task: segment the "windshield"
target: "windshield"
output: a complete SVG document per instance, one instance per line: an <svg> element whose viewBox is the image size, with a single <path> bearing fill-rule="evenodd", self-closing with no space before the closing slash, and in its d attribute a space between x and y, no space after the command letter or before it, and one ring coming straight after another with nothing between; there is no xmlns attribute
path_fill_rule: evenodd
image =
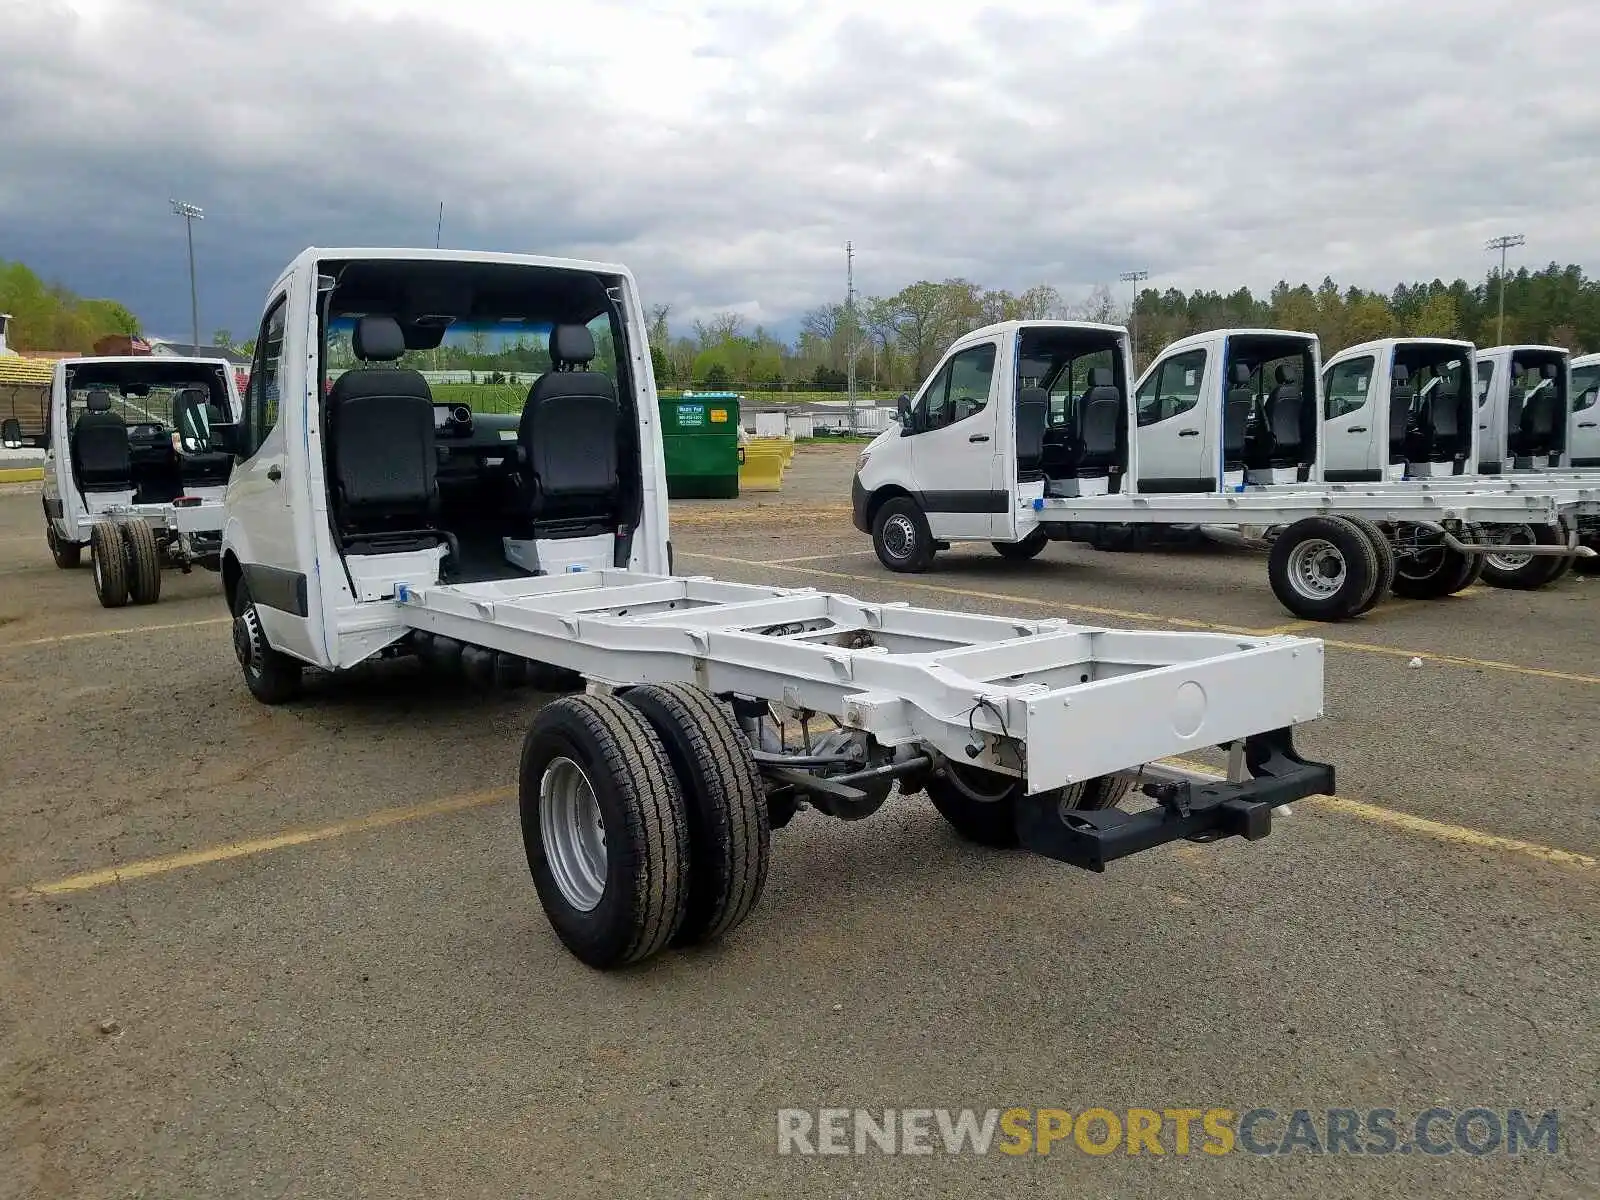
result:
<svg viewBox="0 0 1600 1200"><path fill-rule="evenodd" d="M89 395L101 391L110 398L110 411L121 417L126 425L155 425L169 431L173 428L173 399L181 392L195 390L203 394L208 405L216 405L212 382L202 374L190 381L167 386L140 385L127 390L103 384L70 387L67 392L69 428L87 410ZM221 421L227 418L219 411L202 416L209 422Z"/></svg>
<svg viewBox="0 0 1600 1200"><path fill-rule="evenodd" d="M406 351L394 365L421 371L437 404L465 404L478 413L520 413L533 381L552 367L548 347L552 322L514 318L497 321L453 321L437 348ZM360 366L381 367L382 363L361 364L354 355L353 340L356 316L339 316L328 323L326 338L326 376L329 384L346 370ZM617 379L616 349L610 318L602 313L586 326L594 339L596 355L586 369Z"/></svg>

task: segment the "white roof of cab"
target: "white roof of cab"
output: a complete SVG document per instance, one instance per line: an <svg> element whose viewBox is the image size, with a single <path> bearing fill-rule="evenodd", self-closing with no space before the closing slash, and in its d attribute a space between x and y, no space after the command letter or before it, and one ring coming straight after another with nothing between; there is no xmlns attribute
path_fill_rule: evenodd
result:
<svg viewBox="0 0 1600 1200"><path fill-rule="evenodd" d="M490 251L472 251L447 249L392 247L309 247L297 255L291 267L322 260L384 260L506 264L620 275L632 278L631 272L623 265L596 261Z"/></svg>
<svg viewBox="0 0 1600 1200"><path fill-rule="evenodd" d="M113 364L150 364L163 370L188 364L222 368L230 372L240 369L237 365L220 358L179 356L175 355L113 355L109 356L86 356L56 360L62 368L84 365Z"/></svg>
<svg viewBox="0 0 1600 1200"><path fill-rule="evenodd" d="M1242 327L1217 329L1192 334L1173 342L1161 350L1158 357L1163 357L1172 352L1198 347L1220 339L1238 336L1268 336L1318 341L1317 335L1311 332L1282 329Z"/></svg>

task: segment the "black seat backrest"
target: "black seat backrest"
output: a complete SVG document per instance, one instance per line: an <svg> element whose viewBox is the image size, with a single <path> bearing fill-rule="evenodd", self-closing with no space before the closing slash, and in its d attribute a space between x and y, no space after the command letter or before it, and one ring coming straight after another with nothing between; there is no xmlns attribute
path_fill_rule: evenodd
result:
<svg viewBox="0 0 1600 1200"><path fill-rule="evenodd" d="M1296 369L1287 363L1278 365L1275 371L1276 385L1268 397L1264 407L1264 414L1275 452L1281 454L1292 454L1300 448L1302 431L1302 395Z"/></svg>
<svg viewBox="0 0 1600 1200"><path fill-rule="evenodd" d="M1090 370L1088 387L1078 402L1075 425L1078 442L1081 448L1080 468L1109 465L1116 455L1123 403L1122 392L1115 386L1113 370L1108 367L1095 367Z"/></svg>
<svg viewBox="0 0 1600 1200"><path fill-rule="evenodd" d="M1555 363L1545 363L1538 377L1544 382L1531 397L1525 400L1520 422L1525 447L1530 452L1541 452L1554 448L1560 421L1560 400L1555 383L1558 369Z"/></svg>
<svg viewBox="0 0 1600 1200"><path fill-rule="evenodd" d="M1410 373L1409 368L1401 364L1397 364L1392 368L1388 428L1390 448L1397 453L1403 453L1405 441L1410 424L1412 403L1416 392L1409 385Z"/></svg>
<svg viewBox="0 0 1600 1200"><path fill-rule="evenodd" d="M1042 470L1044 439L1049 417L1049 392L1043 388L1030 387L1018 389L1016 404L1016 450L1018 478L1022 480L1036 479Z"/></svg>
<svg viewBox="0 0 1600 1200"><path fill-rule="evenodd" d="M1250 384L1252 372L1248 364L1236 361L1231 367L1231 384L1226 393L1223 414L1223 447L1225 466L1238 466L1244 461L1246 450L1246 439L1249 419L1254 407Z"/></svg>
<svg viewBox="0 0 1600 1200"><path fill-rule="evenodd" d="M71 453L80 487L89 490L121 490L131 487L131 454L127 427L122 417L113 411L110 393L103 390L91 390L86 397L86 411L80 414L71 431Z"/></svg>
<svg viewBox="0 0 1600 1200"><path fill-rule="evenodd" d="M426 523L437 506L437 456L432 393L425 379L415 370L386 367L365 367L345 371L333 384L326 400L327 427L336 511L347 530L370 521L415 527ZM356 357L366 362L392 362L400 357L405 348L402 330L394 317L369 315L358 319L351 342Z"/></svg>
<svg viewBox="0 0 1600 1200"><path fill-rule="evenodd" d="M597 502L615 495L619 489L618 462L619 405L613 381L603 373L585 370L596 354L593 336L584 325L556 325L551 330L549 346L553 370L540 376L529 391L519 426L519 440L528 473L528 497L533 515L569 506L564 501Z"/></svg>
<svg viewBox="0 0 1600 1200"><path fill-rule="evenodd" d="M1430 400L1426 416L1427 427L1436 441L1454 440L1459 436L1462 428L1459 381L1453 385L1447 379L1443 379Z"/></svg>
<svg viewBox="0 0 1600 1200"><path fill-rule="evenodd" d="M211 402L210 393L202 387L182 390L173 397L172 406L173 423L180 437L178 464L180 482L184 485L219 486L226 483L231 473L233 459L231 453L211 447L210 440L213 429L226 422L219 407Z"/></svg>

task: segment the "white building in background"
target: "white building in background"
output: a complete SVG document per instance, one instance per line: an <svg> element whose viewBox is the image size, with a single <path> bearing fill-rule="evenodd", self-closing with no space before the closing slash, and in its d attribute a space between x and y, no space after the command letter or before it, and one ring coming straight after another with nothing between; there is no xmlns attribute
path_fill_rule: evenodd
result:
<svg viewBox="0 0 1600 1200"><path fill-rule="evenodd" d="M9 349L6 337L7 327L12 318L9 313L0 313L0 355L13 355L17 353Z"/></svg>

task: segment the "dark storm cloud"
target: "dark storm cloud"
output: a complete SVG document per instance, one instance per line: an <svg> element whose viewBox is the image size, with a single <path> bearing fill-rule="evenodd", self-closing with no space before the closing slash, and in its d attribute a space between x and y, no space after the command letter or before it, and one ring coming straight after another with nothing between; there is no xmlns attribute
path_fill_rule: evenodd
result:
<svg viewBox="0 0 1600 1200"><path fill-rule="evenodd" d="M985 6L676 3L603 0L567 6L577 38L550 40L520 6L473 0L426 10L399 2L364 16L348 3L97 0L83 7L30 0L0 8L0 154L23 169L0 175L0 257L21 257L80 291L125 297L157 333L182 333L188 317L181 223L166 210L172 194L207 208L198 230L204 324L245 331L276 268L306 243L430 244L441 197L447 245L612 257L633 265L648 294L687 316L727 306L778 323L840 291L844 240L856 242L860 285L883 292L918 277L966 276L996 287L1052 281L1070 292L1146 266L1155 285L1264 287L1281 277L1387 286L1401 278L1482 274L1484 237L1509 229L1528 233L1530 260L1583 260L1597 194L1600 106L1587 58L1600 18L1586 3L1349 3L1317 9L1269 0Z"/></svg>

